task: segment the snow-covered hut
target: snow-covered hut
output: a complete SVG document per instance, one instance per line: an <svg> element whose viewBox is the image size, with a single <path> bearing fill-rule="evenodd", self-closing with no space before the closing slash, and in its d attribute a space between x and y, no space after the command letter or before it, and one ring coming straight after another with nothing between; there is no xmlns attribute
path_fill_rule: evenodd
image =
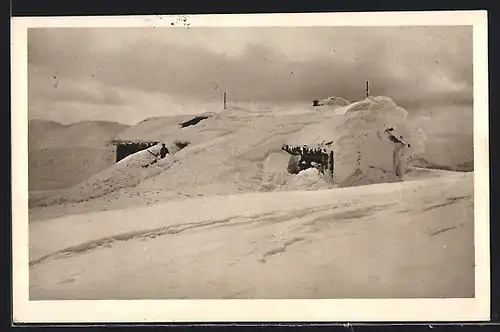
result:
<svg viewBox="0 0 500 332"><path fill-rule="evenodd" d="M321 123L307 126L291 137L283 149L293 155L300 156L301 162L305 164L305 168L314 166L331 178L334 183L341 187L348 186L400 181L405 173L408 160L418 153L424 152L425 137L419 129L413 127L408 123L406 110L397 106L391 98L381 96L379 97L369 97L361 101L342 106L335 106L329 119Z"/></svg>
<svg viewBox="0 0 500 332"><path fill-rule="evenodd" d="M155 117L149 118L134 125L122 132L111 141L116 147L116 163L127 156L146 149L150 149L153 158L153 154L158 154L161 144L165 143L170 152L175 152L182 149L188 145L191 141L190 129L213 115L211 112L197 115L181 115L165 117ZM202 134L197 133L196 137L203 138Z"/></svg>

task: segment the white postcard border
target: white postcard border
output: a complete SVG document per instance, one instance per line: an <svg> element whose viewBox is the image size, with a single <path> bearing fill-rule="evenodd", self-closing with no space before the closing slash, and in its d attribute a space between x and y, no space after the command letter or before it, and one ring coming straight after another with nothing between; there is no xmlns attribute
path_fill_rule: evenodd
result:
<svg viewBox="0 0 500 332"><path fill-rule="evenodd" d="M294 321L311 322L334 321L342 322L353 321L482 321L490 319L489 202L488 85L487 18L487 11L440 11L436 12L323 13L288 14L139 16L61 17L17 17L12 19L11 61L12 65L12 206L13 282L13 313L15 322L61 323L146 322L264 322ZM379 299L341 300L160 300L108 301L29 301L28 207L28 193L27 86L27 32L29 28L46 27L158 27L184 28L206 26L389 26L428 25L473 25L474 43L474 170L475 256L475 298L467 299Z"/></svg>

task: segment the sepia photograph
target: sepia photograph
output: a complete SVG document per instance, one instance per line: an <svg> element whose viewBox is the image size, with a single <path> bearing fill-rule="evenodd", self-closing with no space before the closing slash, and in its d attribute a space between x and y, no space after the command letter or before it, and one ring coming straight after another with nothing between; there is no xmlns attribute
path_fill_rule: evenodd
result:
<svg viewBox="0 0 500 332"><path fill-rule="evenodd" d="M198 24L194 16L170 16L136 24L72 24L26 25L24 50L26 99L21 110L27 150L19 166L26 170L25 219L13 221L26 224L26 246L23 250L27 300L31 303L109 300L245 300L355 300L478 299L478 283L488 287L489 277L478 273L477 266L488 269L487 258L478 255L487 255L488 237L478 243L477 238L488 234L487 90L475 47L475 25L469 20L430 24L365 24L348 16L336 24L326 18L310 24L265 24L250 24L260 15L231 15L248 18L249 24L221 24L225 15L215 15L208 25ZM469 13L476 22L486 22L485 14Z"/></svg>

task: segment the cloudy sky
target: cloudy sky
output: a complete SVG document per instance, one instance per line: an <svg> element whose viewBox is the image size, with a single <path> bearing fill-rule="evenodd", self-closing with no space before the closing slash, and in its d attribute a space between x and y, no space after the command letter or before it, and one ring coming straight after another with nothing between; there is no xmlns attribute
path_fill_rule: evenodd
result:
<svg viewBox="0 0 500 332"><path fill-rule="evenodd" d="M221 108L222 91L227 91L229 102L248 101L255 103L302 104L309 106L312 100L335 95L354 101L363 98L366 80L370 80L372 95L388 95L410 112L422 114L422 119L436 117L436 121L456 127L455 131L472 130L472 29L468 27L294 27L272 28L200 28L171 27L167 28L74 28L32 29L28 32L29 89L29 114L31 118L40 118L70 123L86 119L109 120L132 124L151 116L203 111L207 108Z"/></svg>

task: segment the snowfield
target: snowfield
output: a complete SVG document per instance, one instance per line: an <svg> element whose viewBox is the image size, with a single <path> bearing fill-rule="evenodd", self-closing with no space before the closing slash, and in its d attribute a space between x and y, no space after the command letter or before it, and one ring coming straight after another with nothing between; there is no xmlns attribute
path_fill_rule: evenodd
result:
<svg viewBox="0 0 500 332"><path fill-rule="evenodd" d="M238 298L377 298L404 297L474 297L473 173L442 172L442 176L399 183L314 191L292 191L203 197L127 209L75 215L30 223L30 296L32 300L75 299L183 299Z"/></svg>

